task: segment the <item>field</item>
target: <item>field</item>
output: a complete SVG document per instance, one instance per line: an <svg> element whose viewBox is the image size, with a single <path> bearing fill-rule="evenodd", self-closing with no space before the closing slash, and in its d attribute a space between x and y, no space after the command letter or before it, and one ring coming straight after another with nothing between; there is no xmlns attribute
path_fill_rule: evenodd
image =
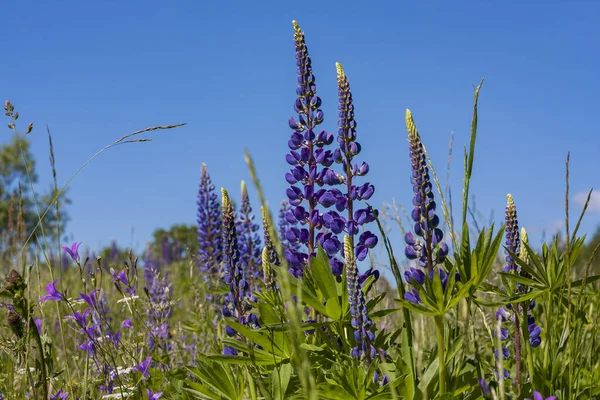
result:
<svg viewBox="0 0 600 400"><path fill-rule="evenodd" d="M596 255L599 245L586 241L579 229L593 195L591 190L580 215L565 214L565 233L548 238L542 246L529 244L527 228L519 225L519 199L507 194L503 226L479 221L471 204L470 182L477 169L478 99L485 94L483 79L475 88L470 137L464 153L464 179L458 207L453 207L447 188L443 187L427 151L428 136L417 129L418 119L407 109L403 115L406 128L399 159L411 167L411 196L402 200L408 209L369 202L377 188L369 182L369 159L364 161L350 83L343 66L337 63L338 115L334 134L320 129L325 118L308 48L302 28L293 21L297 81L293 117L289 121L288 152L277 156L287 161L285 201L266 199L260 180L261 170L246 151L245 158L252 180L236 188L222 188L212 181L208 165L202 164L197 201L197 225L157 231L154 242L139 254L115 243L113 247L85 255L81 242L63 243L61 233L66 191L78 172L61 187L55 179L50 195L36 194L28 135L43 129L25 124L10 100L4 105L17 171L30 180L19 183L1 215L3 220L0 349L0 399L340 399L536 399L600 399L600 301ZM145 142L157 131L179 129L182 124L150 127L124 136L100 150L82 168L119 144ZM566 153L565 210L569 210L569 157ZM403 232L403 241L392 240L388 233L392 224ZM55 165L51 133L48 129L51 166ZM249 185L259 196L250 199Z"/></svg>

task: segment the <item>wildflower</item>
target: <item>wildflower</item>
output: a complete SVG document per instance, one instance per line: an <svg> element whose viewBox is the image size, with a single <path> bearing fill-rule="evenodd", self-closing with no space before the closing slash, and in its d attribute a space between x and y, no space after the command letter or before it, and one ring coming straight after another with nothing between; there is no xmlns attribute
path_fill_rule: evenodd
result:
<svg viewBox="0 0 600 400"><path fill-rule="evenodd" d="M436 214L436 205L426 160L425 150L419 134L413 120L410 110L406 110L406 123L408 134L412 174L413 194L413 202L414 208L410 215L414 223L414 232L406 232L404 239L406 244L405 255L410 260L418 260L418 265L426 270L427 274L415 268L411 268L405 272L405 277L408 283L414 286L405 292L404 299L414 303L422 303L418 290L424 283L426 278L433 280L436 273L439 275L443 290L445 290L448 278L446 271L441 267L448 253L448 246L443 241L443 232L438 226L440 222L439 218ZM456 280L460 278L457 273Z"/></svg>
<svg viewBox="0 0 600 400"><path fill-rule="evenodd" d="M487 399L491 397L491 391L489 386L485 379L479 379L478 382L481 389L485 398Z"/></svg>
<svg viewBox="0 0 600 400"><path fill-rule="evenodd" d="M144 270L145 290L148 296L148 305L147 312L149 332L148 337L148 347L152 351L157 347L161 349L165 354L171 349L170 341L171 337L169 327L172 314L172 286L166 273L160 270L161 263L153 257L151 251L147 250L145 257L145 266Z"/></svg>
<svg viewBox="0 0 600 400"><path fill-rule="evenodd" d="M341 191L333 192L323 188L344 183L344 178L329 168L334 162L333 153L325 148L333 143L333 134L322 131L318 134L314 131L323 121L323 112L320 108L322 100L317 96L315 80L303 33L297 23L293 20L298 79L297 98L293 107L298 116L298 122L293 117L289 121L289 126L293 130L288 145L291 151L286 155L286 160L291 167L285 178L290 185L286 192L291 209L285 213L285 218L291 225L284 235L290 245L285 251L285 256L293 275L300 276L308 261L315 253L317 243L328 250L333 271L337 274L341 273L341 262L333 256L342 248L338 238L333 235L322 232L317 233L321 228L332 229L326 225L318 206L328 208L334 205ZM331 215L332 219L337 220L336 215ZM342 226L337 222L335 226Z"/></svg>
<svg viewBox="0 0 600 400"><path fill-rule="evenodd" d="M35 318L34 321L35 327L36 325L37 330L40 335L42 334L42 325L43 319Z"/></svg>
<svg viewBox="0 0 600 400"><path fill-rule="evenodd" d="M262 261L261 252L261 241L258 232L260 228L254 221L255 217L253 213L245 182L241 181L241 195L240 212L236 222L236 227L238 235L238 246L240 253L240 261L246 273L246 276L250 278L260 278L262 274L262 270L260 266Z"/></svg>
<svg viewBox="0 0 600 400"><path fill-rule="evenodd" d="M80 259L79 252L79 248L82 243L83 242L75 242L70 246L72 247L64 246L63 247L63 248L70 256L74 262L79 263Z"/></svg>
<svg viewBox="0 0 600 400"><path fill-rule="evenodd" d="M247 313L252 307L248 300L250 299L249 286L244 269L241 266L234 212L233 206L226 190L222 187L222 211L223 225L222 229L224 250L223 254L225 263L225 281L229 286L229 291L225 296L221 314L225 317L230 317L239 323L251 326L258 327L258 320L254 314L247 315ZM226 324L225 329L228 336L233 337L238 333ZM225 354L232 354L236 353L235 349L225 348Z"/></svg>
<svg viewBox="0 0 600 400"><path fill-rule="evenodd" d="M161 392L155 392L157 393L152 392L149 388L147 388L148 400L157 400L161 397L163 393Z"/></svg>
<svg viewBox="0 0 600 400"><path fill-rule="evenodd" d="M55 278L55 280L47 285L46 288L47 295L40 298L40 302L44 302L50 300L56 301L60 301L64 300L64 295L57 290L56 288L56 284L57 280Z"/></svg>
<svg viewBox="0 0 600 400"><path fill-rule="evenodd" d="M134 327L133 326L131 319L126 319L122 322L121 327L123 329L130 328Z"/></svg>
<svg viewBox="0 0 600 400"><path fill-rule="evenodd" d="M214 278L219 272L222 255L221 220L221 216L220 207L217 194L215 192L215 187L212 183L206 164L202 164L201 169L201 176L197 202L198 209L197 212L198 232L200 268L205 274L204 279L208 281L211 274Z"/></svg>
<svg viewBox="0 0 600 400"><path fill-rule="evenodd" d="M134 368L141 373L144 378L148 378L150 375L149 369L150 367L150 362L152 358L153 357L149 356L143 361L136 365Z"/></svg>
<svg viewBox="0 0 600 400"><path fill-rule="evenodd" d="M368 363L377 356L375 348L372 344L374 340L374 334L370 329L373 323L367 315L368 311L362 286L359 279L358 271L349 236L345 236L344 241L344 252L346 260L346 270L348 286L348 296L350 308L350 312L352 317L351 324L354 329L354 338L357 344L351 351L352 356L360 359L364 356Z"/></svg>
<svg viewBox="0 0 600 400"><path fill-rule="evenodd" d="M54 395L50 395L50 400L63 400L67 399L68 395L68 393L63 391L61 387Z"/></svg>
<svg viewBox="0 0 600 400"><path fill-rule="evenodd" d="M100 291L96 289L91 291L89 295L85 293L80 293L80 297L76 298L76 300L82 300L86 303L91 307L95 309L98 308L97 303L97 299L96 294Z"/></svg>
<svg viewBox="0 0 600 400"><path fill-rule="evenodd" d="M294 251L298 251L299 243L293 244L286 238L286 232L291 228L297 226L297 220L293 213L289 203L285 199L281 204L279 211L278 220L278 232L282 247L284 252L287 250Z"/></svg>
<svg viewBox="0 0 600 400"><path fill-rule="evenodd" d="M374 219L373 211L368 207L354 211L354 202L360 200L366 201L370 199L374 192L374 186L367 182L360 186L354 184L354 178L365 176L369 170L369 165L363 162L359 168L358 163L353 164L354 158L361 152L361 146L357 141L356 122L354 118L354 107L348 79L340 63L336 63L338 87L339 106L338 137L339 148L332 154L335 161L342 164L345 175L345 180L347 192L343 194L336 190L329 191L334 195L336 210L340 212L347 209L346 221L334 211L330 212L330 228L335 231L335 223L344 223L357 259L359 262L366 258L368 250L373 248L377 245L378 237L369 231L365 231L361 234L357 246L353 236L358 235L360 226ZM324 215L324 224L327 226Z"/></svg>

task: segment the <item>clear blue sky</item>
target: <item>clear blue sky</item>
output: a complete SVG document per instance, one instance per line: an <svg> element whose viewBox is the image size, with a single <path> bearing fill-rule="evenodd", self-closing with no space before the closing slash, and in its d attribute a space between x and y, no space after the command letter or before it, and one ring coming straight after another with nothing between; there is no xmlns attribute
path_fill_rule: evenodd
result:
<svg viewBox="0 0 600 400"><path fill-rule="evenodd" d="M501 6L487 2L417 5L413 2L254 2L146 1L99 1L13 2L3 7L1 40L3 50L1 96L14 102L24 125L31 120L37 125L31 137L40 172L40 187L48 187L51 180L45 124L53 131L59 181L63 183L95 151L124 134L153 125L187 122L187 127L154 134L152 143L124 146L110 150L83 171L71 185L69 236L97 249L115 239L125 246L142 247L154 229L177 223L195 223L195 204L201 163L206 161L216 186L224 186L237 196L240 179L250 180L243 159L244 146L251 150L271 204L277 204L285 197L285 158L296 83L291 19L298 20L305 34L325 112L325 128L335 132L337 99L335 61L342 63L352 84L363 159L371 164L370 178L376 186L375 205L393 199L408 205L411 200L404 109L411 108L423 139L441 175L445 169L450 131L456 136L451 182L457 207L462 179L462 147L467 143L472 111L472 85L486 77L480 100L479 137L472 188L479 209L500 219L509 191L514 196L522 224L538 242L544 229L555 230L564 216L564 156L571 150L571 185L574 214L580 211L577 194L599 186L600 131L598 125L600 82L600 3L595 1L547 2ZM582 228L591 232L600 218L600 195ZM6 130L0 142L6 142L10 134Z"/></svg>

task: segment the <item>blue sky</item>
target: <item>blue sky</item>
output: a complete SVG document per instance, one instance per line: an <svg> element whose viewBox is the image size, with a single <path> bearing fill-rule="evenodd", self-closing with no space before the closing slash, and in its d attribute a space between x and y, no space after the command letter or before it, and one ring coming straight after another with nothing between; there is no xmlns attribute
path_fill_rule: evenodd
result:
<svg viewBox="0 0 600 400"><path fill-rule="evenodd" d="M69 236L97 249L116 239L123 245L141 248L155 228L195 222L195 204L201 163L206 161L216 186L225 186L237 196L240 179L250 180L242 157L245 146L251 151L271 204L278 204L285 197L285 157L296 82L291 20L297 19L305 33L325 113L325 127L335 133L337 99L335 62L342 62L353 89L363 159L371 164L370 180L376 185L375 205L394 198L401 204L410 204L409 163L403 110L410 108L439 173L444 177L450 133L454 133L454 153L450 183L457 208L462 179L462 147L467 144L472 113L473 85L486 78L480 97L479 134L472 187L479 208L486 216L493 210L500 221L508 192L514 195L522 224L538 244L543 231L560 228L564 212L564 159L571 150L572 213L581 211L580 194L598 185L600 62L600 2L540 2L504 7L487 2L429 5L404 2L317 2L174 2L126 1L12 3L3 9L3 52L1 97L12 100L24 123L34 121L33 150L39 164L41 188L50 186L47 138L43 127L47 122L53 133L59 182L63 183L94 152L122 135L148 126L187 122L186 128L152 134L154 142L113 148L92 163L72 182ZM600 215L600 196L596 196L582 230L593 232ZM397 253L404 246L396 239ZM6 130L0 142L10 139Z"/></svg>

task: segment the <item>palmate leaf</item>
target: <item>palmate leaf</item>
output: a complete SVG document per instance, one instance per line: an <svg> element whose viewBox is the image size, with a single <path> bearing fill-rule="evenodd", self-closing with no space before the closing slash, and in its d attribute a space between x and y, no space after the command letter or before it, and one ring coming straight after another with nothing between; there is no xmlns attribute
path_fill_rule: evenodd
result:
<svg viewBox="0 0 600 400"><path fill-rule="evenodd" d="M194 382L186 381L184 390L192 394L195 392L210 398L218 399L225 398L231 400L242 400L244 393L243 386L236 383L232 372L226 364L222 364L218 362L207 359L198 360L196 367L188 368L189 372L202 382L202 385ZM211 390L220 395L216 397L210 397ZM243 378L239 380L243 383Z"/></svg>

